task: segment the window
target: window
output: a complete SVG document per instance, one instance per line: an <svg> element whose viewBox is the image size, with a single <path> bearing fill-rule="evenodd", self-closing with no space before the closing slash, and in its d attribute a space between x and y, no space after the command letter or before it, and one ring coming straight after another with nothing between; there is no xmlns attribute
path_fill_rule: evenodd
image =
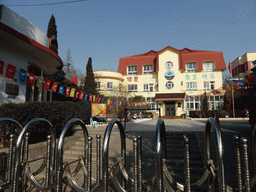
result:
<svg viewBox="0 0 256 192"><path fill-rule="evenodd" d="M144 84L144 86L143 91L148 92L154 91L153 90L153 84Z"/></svg>
<svg viewBox="0 0 256 192"><path fill-rule="evenodd" d="M128 66L128 75L136 75L137 73L137 66Z"/></svg>
<svg viewBox="0 0 256 192"><path fill-rule="evenodd" d="M185 110L191 110L189 111L194 110L199 110L200 108L200 104L201 102L199 96L186 96L185 99Z"/></svg>
<svg viewBox="0 0 256 192"><path fill-rule="evenodd" d="M100 82L96 82L96 85L97 89L100 89Z"/></svg>
<svg viewBox="0 0 256 192"><path fill-rule="evenodd" d="M144 65L143 68L143 74L153 74L153 65Z"/></svg>
<svg viewBox="0 0 256 192"><path fill-rule="evenodd" d="M174 87L174 83L170 81L166 82L166 88L168 89L172 89Z"/></svg>
<svg viewBox="0 0 256 192"><path fill-rule="evenodd" d="M252 60L251 63L251 69L255 67L256 65L255 63L254 65Z"/></svg>
<svg viewBox="0 0 256 192"><path fill-rule="evenodd" d="M213 71L214 69L214 63L212 62L204 62L203 65L203 71Z"/></svg>
<svg viewBox="0 0 256 192"><path fill-rule="evenodd" d="M113 88L113 83L111 82L107 82L107 90L112 90Z"/></svg>
<svg viewBox="0 0 256 192"><path fill-rule="evenodd" d="M196 63L186 63L185 67L186 65L186 72L195 72L196 70Z"/></svg>
<svg viewBox="0 0 256 192"><path fill-rule="evenodd" d="M222 110L223 108L224 98L223 96L215 95L214 96L210 96L210 99L208 96L208 106L209 110Z"/></svg>
<svg viewBox="0 0 256 192"><path fill-rule="evenodd" d="M137 84L129 84L128 87L128 92L137 92Z"/></svg>
<svg viewBox="0 0 256 192"><path fill-rule="evenodd" d="M173 65L173 63L169 61L168 62L167 61L165 65L167 70L168 70L172 69Z"/></svg>
<svg viewBox="0 0 256 192"><path fill-rule="evenodd" d="M186 90L196 90L197 88L197 83L195 82L187 82L186 85Z"/></svg>
<svg viewBox="0 0 256 192"><path fill-rule="evenodd" d="M209 81L211 82L204 82L204 90L208 90L216 88L215 87L215 82L213 81Z"/></svg>

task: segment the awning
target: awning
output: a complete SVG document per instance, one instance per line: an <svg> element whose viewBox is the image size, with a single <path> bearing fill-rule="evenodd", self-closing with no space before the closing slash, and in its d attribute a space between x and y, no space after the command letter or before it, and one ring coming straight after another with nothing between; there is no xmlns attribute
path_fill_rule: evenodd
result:
<svg viewBox="0 0 256 192"><path fill-rule="evenodd" d="M156 94L155 96L155 100L162 101L175 101L184 100L185 96L185 93L171 93L169 94Z"/></svg>

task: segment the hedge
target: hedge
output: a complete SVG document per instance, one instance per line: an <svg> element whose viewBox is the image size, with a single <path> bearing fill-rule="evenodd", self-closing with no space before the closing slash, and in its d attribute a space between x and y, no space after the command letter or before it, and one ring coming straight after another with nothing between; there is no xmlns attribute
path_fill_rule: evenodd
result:
<svg viewBox="0 0 256 192"><path fill-rule="evenodd" d="M19 122L23 127L31 120L35 118L43 118L51 122L53 126L55 131L56 137L59 137L60 134L65 125L70 119L75 118L79 118L83 120L84 116L84 112L82 108L76 103L68 101L63 102L55 101L46 101L34 102L30 102L22 103L10 103L4 104L0 106L0 118L11 118ZM41 134L45 135L45 132L48 132L49 129L41 123L40 124L33 126L31 133L37 137ZM0 126L1 134L4 134L5 130L3 131L4 127L2 122Z"/></svg>

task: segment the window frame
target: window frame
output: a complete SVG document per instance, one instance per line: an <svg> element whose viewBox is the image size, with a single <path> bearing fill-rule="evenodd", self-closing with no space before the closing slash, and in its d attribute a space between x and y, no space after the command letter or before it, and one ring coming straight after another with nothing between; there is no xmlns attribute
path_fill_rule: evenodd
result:
<svg viewBox="0 0 256 192"><path fill-rule="evenodd" d="M137 65L131 65L133 66L128 66L127 69L127 74L130 75L137 75L137 71ZM132 68L136 68L136 69L132 70L129 69L134 69Z"/></svg>
<svg viewBox="0 0 256 192"><path fill-rule="evenodd" d="M208 62L203 62L203 70L201 71L214 71L214 62L212 61L206 61ZM212 69L209 70L209 68L205 68L205 66L204 68L205 64L209 64L207 65L212 64ZM208 67L209 67L209 66L208 65Z"/></svg>
<svg viewBox="0 0 256 192"><path fill-rule="evenodd" d="M186 82L186 90L197 90L197 82ZM195 86L194 87L194 85L195 85Z"/></svg>
<svg viewBox="0 0 256 192"><path fill-rule="evenodd" d="M101 82L96 82L96 88L99 90L101 87Z"/></svg>
<svg viewBox="0 0 256 192"><path fill-rule="evenodd" d="M113 82L107 82L107 90L113 90ZM110 87L110 85L111 85L111 86Z"/></svg>
<svg viewBox="0 0 256 192"><path fill-rule="evenodd" d="M154 87L153 83L148 83L150 84L143 84L143 91L146 92L153 92L154 91L153 87Z"/></svg>
<svg viewBox="0 0 256 192"><path fill-rule="evenodd" d="M150 65L143 65L143 74L153 74L153 65L152 64ZM145 67L149 67L150 68L151 66L151 69L145 70Z"/></svg>
<svg viewBox="0 0 256 192"><path fill-rule="evenodd" d="M138 90L138 85L136 84L128 84L128 92L137 92Z"/></svg>
<svg viewBox="0 0 256 192"><path fill-rule="evenodd" d="M194 63L185 63L185 72L196 72L196 67L197 69L196 62L192 62ZM187 67L191 65L195 65L190 68Z"/></svg>
<svg viewBox="0 0 256 192"><path fill-rule="evenodd" d="M191 111L200 110L201 104L201 100L199 96L193 96L187 97L186 95L184 102L185 100L184 104L185 110Z"/></svg>
<svg viewBox="0 0 256 192"><path fill-rule="evenodd" d="M204 85L204 90L214 90L215 88L215 81L206 81L205 80ZM205 86L206 85L207 83L207 86ZM213 86L213 87L212 88L212 86Z"/></svg>

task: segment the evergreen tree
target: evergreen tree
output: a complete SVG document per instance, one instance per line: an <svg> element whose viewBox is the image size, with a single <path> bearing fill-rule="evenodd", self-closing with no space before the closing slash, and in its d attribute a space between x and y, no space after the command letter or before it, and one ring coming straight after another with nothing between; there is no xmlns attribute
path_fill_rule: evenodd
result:
<svg viewBox="0 0 256 192"><path fill-rule="evenodd" d="M88 62L86 68L86 75L84 85L84 90L88 93L96 95L98 95L98 92L96 88L97 86L95 80L93 71L92 66L92 59L91 56L88 60Z"/></svg>
<svg viewBox="0 0 256 192"><path fill-rule="evenodd" d="M203 115L202 113L203 117L207 117L208 108L208 104L206 92L204 92L202 101L201 108Z"/></svg>
<svg viewBox="0 0 256 192"><path fill-rule="evenodd" d="M51 44L51 45L50 49L54 51L54 52L58 54L58 49L57 34L57 28L54 15L52 15L49 22L48 26L47 35L48 38L51 38L54 36L56 37L53 39L52 39Z"/></svg>

